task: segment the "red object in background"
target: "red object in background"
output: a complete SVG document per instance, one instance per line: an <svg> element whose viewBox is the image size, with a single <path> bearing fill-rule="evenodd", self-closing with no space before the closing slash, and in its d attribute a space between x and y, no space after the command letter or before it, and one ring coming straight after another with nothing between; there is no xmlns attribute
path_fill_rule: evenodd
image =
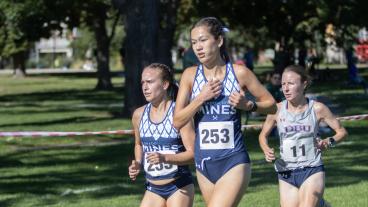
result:
<svg viewBox="0 0 368 207"><path fill-rule="evenodd" d="M356 55L358 59L359 62L368 62L368 43L362 43L356 46Z"/></svg>
<svg viewBox="0 0 368 207"><path fill-rule="evenodd" d="M245 65L245 61L240 59L238 60L237 61L236 59L235 64L240 65Z"/></svg>

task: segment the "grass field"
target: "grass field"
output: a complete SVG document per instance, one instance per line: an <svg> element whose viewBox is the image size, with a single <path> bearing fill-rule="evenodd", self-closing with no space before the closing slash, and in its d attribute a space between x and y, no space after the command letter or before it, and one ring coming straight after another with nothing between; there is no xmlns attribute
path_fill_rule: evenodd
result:
<svg viewBox="0 0 368 207"><path fill-rule="evenodd" d="M89 207L108 206L138 206L144 191L144 179L141 175L137 181L131 182L127 175L127 167L133 155L133 139L128 136L108 136L30 138L0 137L0 207L18 206L22 207L31 206ZM93 131L127 129L131 128L130 120L119 116L123 101L123 77L113 77L116 90L108 92L93 91L96 81L94 77L83 75L44 75L33 75L24 79L14 79L7 75L0 76L0 131ZM368 144L367 137L368 121L343 122L349 133L349 137L338 147L325 153L324 160L327 171L325 198L335 207L355 207L368 206ZM263 162L263 155L257 143L258 131L246 131L246 141L253 163L252 180L240 206L278 206L278 198L277 179L272 166ZM343 70L332 71L337 78L324 81L315 82L310 91L328 98L329 102L339 116L368 113L368 97L362 95L362 90L357 87L346 87L342 79L347 76ZM195 206L204 206L198 188L196 188ZM277 140L271 140L272 145L277 145Z"/></svg>

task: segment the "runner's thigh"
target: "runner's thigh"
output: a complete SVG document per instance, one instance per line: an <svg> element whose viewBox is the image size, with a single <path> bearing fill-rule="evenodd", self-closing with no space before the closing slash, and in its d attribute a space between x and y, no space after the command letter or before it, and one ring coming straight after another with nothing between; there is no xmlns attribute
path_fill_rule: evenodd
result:
<svg viewBox="0 0 368 207"><path fill-rule="evenodd" d="M194 190L194 186L193 184L189 184L179 189L167 199L167 203L166 201L168 207L191 207L193 206Z"/></svg>
<svg viewBox="0 0 368 207"><path fill-rule="evenodd" d="M325 177L325 173L323 172L319 172L312 175L304 181L299 190L299 198L301 206L316 206L319 201L323 196L324 190Z"/></svg>
<svg viewBox="0 0 368 207"><path fill-rule="evenodd" d="M210 207L214 207L237 206L241 199L249 183L251 175L251 171L250 164L239 164L232 168L217 181L208 206Z"/></svg>
<svg viewBox="0 0 368 207"><path fill-rule="evenodd" d="M196 172L197 178L198 183L201 191L201 193L206 204L207 205L208 205L211 198L212 194L214 190L215 185L211 182L203 175L202 175L200 171L197 170Z"/></svg>
<svg viewBox="0 0 368 207"><path fill-rule="evenodd" d="M146 191L142 200L141 203L140 207L164 207L166 206L166 202L163 198L156 194L147 190Z"/></svg>

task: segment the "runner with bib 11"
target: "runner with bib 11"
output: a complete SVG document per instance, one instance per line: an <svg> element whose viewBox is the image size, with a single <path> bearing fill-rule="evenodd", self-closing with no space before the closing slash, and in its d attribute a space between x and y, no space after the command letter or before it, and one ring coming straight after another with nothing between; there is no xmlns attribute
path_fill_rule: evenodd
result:
<svg viewBox="0 0 368 207"><path fill-rule="evenodd" d="M280 154L281 158L275 161L275 169L278 174L279 183L280 201L281 207L288 207L309 206L313 207L320 206L328 206L323 199L325 177L324 166L321 157L321 151L333 147L344 138L347 134L345 129L331 112L327 106L320 102L311 100L304 96L310 81L305 69L300 66L292 65L286 67L282 75L282 89L286 99L277 104L278 110L275 115L268 115L259 136L259 142L265 156L266 161L271 162L275 160L275 156L274 149L269 147L267 139L276 123L280 140ZM336 132L333 136L322 139L318 138L318 129L320 121L324 122Z"/></svg>

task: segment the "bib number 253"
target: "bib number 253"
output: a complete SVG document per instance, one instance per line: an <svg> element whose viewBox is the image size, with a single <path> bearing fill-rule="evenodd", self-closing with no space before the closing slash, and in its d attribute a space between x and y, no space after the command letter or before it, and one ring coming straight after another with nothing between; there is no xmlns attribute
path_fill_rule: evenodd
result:
<svg viewBox="0 0 368 207"><path fill-rule="evenodd" d="M200 142L200 148L203 149L229 149L234 148L234 137L233 122L202 122L199 124Z"/></svg>
<svg viewBox="0 0 368 207"><path fill-rule="evenodd" d="M205 129L201 131L202 136L203 134L203 139L200 141L204 144L208 144L211 143L216 144L220 142L222 143L226 143L229 142L230 139L229 134L229 129L220 129L222 130L216 129Z"/></svg>

